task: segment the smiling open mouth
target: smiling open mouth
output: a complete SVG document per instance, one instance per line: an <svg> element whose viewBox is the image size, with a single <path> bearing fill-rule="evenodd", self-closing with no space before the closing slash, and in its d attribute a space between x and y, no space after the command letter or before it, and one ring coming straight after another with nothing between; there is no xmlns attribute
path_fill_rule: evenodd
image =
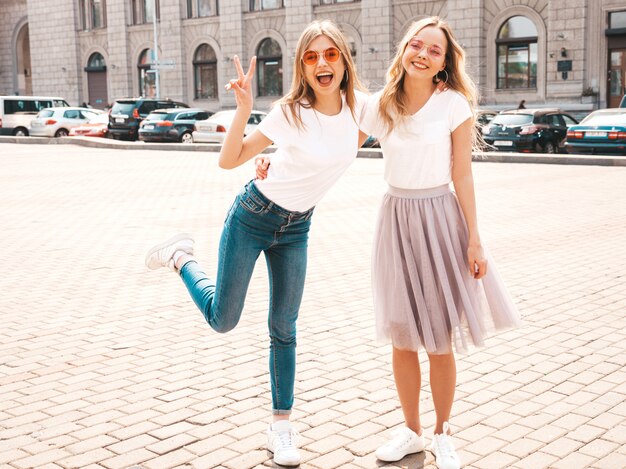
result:
<svg viewBox="0 0 626 469"><path fill-rule="evenodd" d="M321 85L329 85L333 78L333 74L331 73L321 73L317 75L316 74L316 78Z"/></svg>

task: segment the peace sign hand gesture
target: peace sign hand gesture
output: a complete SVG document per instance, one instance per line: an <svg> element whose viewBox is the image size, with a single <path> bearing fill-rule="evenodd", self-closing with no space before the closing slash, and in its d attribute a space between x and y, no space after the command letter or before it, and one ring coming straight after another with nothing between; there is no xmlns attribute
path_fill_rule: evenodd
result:
<svg viewBox="0 0 626 469"><path fill-rule="evenodd" d="M248 71L245 76L240 62L239 58L236 54L233 59L236 69L238 77L237 79L231 79L225 87L227 91L232 89L235 94L236 103L238 108L246 109L251 112L253 107L253 96L251 87L251 83L254 76L254 72L256 67L256 56L252 57Z"/></svg>

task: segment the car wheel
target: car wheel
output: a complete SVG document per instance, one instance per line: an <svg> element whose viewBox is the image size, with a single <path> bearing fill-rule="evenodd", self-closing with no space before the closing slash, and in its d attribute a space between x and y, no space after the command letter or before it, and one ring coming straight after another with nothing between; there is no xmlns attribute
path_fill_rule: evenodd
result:
<svg viewBox="0 0 626 469"><path fill-rule="evenodd" d="M13 135L16 136L27 136L29 135L27 129L26 129L22 127L18 127L13 131Z"/></svg>
<svg viewBox="0 0 626 469"><path fill-rule="evenodd" d="M543 148L543 152L547 154L553 154L557 153L556 147L554 143L550 141L546 142Z"/></svg>
<svg viewBox="0 0 626 469"><path fill-rule="evenodd" d="M57 130L54 136L57 137L64 137L68 136L69 133L67 129L62 128Z"/></svg>
<svg viewBox="0 0 626 469"><path fill-rule="evenodd" d="M190 132L186 132L181 135L181 143L188 144L193 143L193 137L191 133Z"/></svg>

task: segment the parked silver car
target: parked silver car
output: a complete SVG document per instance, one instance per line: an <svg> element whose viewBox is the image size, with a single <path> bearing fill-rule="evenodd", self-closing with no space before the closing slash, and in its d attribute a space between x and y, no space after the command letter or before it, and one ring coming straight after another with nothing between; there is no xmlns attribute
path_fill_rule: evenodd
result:
<svg viewBox="0 0 626 469"><path fill-rule="evenodd" d="M208 119L196 122L192 134L193 138L193 142L200 143L222 143L231 124L235 114L236 110L221 111L216 113ZM248 135L254 131L258 125L267 114L263 112L253 110L249 118L243 135Z"/></svg>
<svg viewBox="0 0 626 469"><path fill-rule="evenodd" d="M37 114L36 118L31 121L28 133L32 136L59 137L68 136L70 129L86 123L95 116L104 112L93 108L71 107L54 107L43 109Z"/></svg>

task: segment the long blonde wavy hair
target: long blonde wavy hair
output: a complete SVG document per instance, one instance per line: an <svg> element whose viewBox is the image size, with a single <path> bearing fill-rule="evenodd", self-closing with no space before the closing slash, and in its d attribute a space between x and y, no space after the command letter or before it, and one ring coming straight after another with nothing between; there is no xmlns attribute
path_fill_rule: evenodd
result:
<svg viewBox="0 0 626 469"><path fill-rule="evenodd" d="M346 72L340 83L340 89L345 97L346 102L356 122L355 108L356 104L355 89L364 90L364 88L359 80L349 47L345 37L336 24L328 20L316 21L309 24L302 33L298 41L296 48L293 69L293 75L291 87L288 93L275 103L282 106L283 112L289 121L286 109L288 108L295 124L298 128L302 128L303 124L300 114L300 107L311 108L315 105L316 97L314 91L306 81L304 73L304 65L301 59L311 42L322 34L332 40L341 52L341 58L346 68Z"/></svg>
<svg viewBox="0 0 626 469"><path fill-rule="evenodd" d="M432 78L435 83L442 79L446 79L447 71L447 87L460 93L465 96L469 103L475 118L474 108L477 103L477 92L475 84L465 70L465 52L455 38L449 25L439 17L433 16L416 21L409 28L407 32L398 45L396 53L386 75L387 80L380 99L379 115L383 122L387 133L397 124L398 116L400 120L409 115L407 99L403 86L406 72L402 63L402 57L410 40L423 29L431 26L439 28L445 34L447 41L445 57L445 69ZM473 143L477 136L473 131Z"/></svg>

